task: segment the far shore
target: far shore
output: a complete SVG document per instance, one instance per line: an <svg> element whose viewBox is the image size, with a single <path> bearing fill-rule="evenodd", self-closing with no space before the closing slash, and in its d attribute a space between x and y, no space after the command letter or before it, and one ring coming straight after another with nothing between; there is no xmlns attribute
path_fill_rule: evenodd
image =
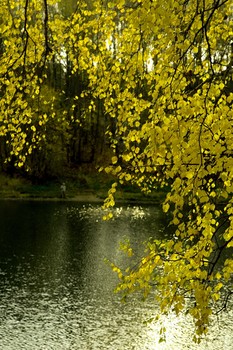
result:
<svg viewBox="0 0 233 350"><path fill-rule="evenodd" d="M88 194L83 194L73 197L62 198L56 197L29 197L31 196L25 197L19 197L21 196L15 197L0 197L0 200L5 201L9 200L16 201L58 201L65 202L69 201L82 202L93 202L100 203L104 201L103 199L99 198L93 194L94 195Z"/></svg>
<svg viewBox="0 0 233 350"><path fill-rule="evenodd" d="M48 201L75 202L96 203L103 204L105 199L108 195L108 191L111 186L112 181L109 179L102 181L102 179L96 179L89 176L86 181L77 180L65 178L61 181L48 181L41 183L34 184L28 180L21 177L10 177L0 173L0 200ZM138 188L131 186L126 186L124 187L120 187L115 194L115 199L116 203L137 204L161 204L165 198L166 192L162 189L158 189L147 195L141 192ZM64 181L66 185L66 198L62 198L61 185Z"/></svg>
<svg viewBox="0 0 233 350"><path fill-rule="evenodd" d="M0 201L36 201L67 202L94 203L103 205L102 204L104 203L104 198L99 197L93 193L80 193L75 196L63 198L57 197L32 197L28 196L6 197L0 197ZM159 201L158 198L149 198L145 199L136 197L138 198L123 198L117 199L115 200L116 204L133 204L137 205L144 204L162 204L161 197Z"/></svg>

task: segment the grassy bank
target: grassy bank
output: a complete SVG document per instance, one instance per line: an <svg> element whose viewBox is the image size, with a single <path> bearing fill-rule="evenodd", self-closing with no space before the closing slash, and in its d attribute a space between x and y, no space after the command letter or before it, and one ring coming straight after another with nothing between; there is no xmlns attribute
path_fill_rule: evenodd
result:
<svg viewBox="0 0 233 350"><path fill-rule="evenodd" d="M15 199L25 199L30 198L35 199L39 198L44 199L57 199L61 198L60 187L64 181L66 184L66 199L83 200L94 200L103 201L113 181L110 177L103 174L95 174L78 174L72 177L68 176L63 178L37 182L18 176L8 176L4 174L0 174L0 198L4 199L8 198ZM138 189L131 186L126 186L119 189L116 194L116 201L135 202L135 203L142 202L162 202L162 201L166 194L162 191L156 191L149 195L142 194Z"/></svg>

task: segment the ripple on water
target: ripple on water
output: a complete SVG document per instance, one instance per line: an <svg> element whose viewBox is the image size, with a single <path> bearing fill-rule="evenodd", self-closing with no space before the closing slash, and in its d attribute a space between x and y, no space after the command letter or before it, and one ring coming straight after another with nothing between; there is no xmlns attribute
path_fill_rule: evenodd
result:
<svg viewBox="0 0 233 350"><path fill-rule="evenodd" d="M192 322L183 316L177 317L172 314L163 319L167 330L167 343L159 344L159 332L160 324L156 322L146 323L158 311L155 302L150 298L142 303L134 296L129 303L122 304L117 296L112 293L115 281L112 277L112 272L105 267L102 261L108 252L117 261L122 258L117 251L119 242L126 234L131 235L136 242L149 238L152 228L156 233L162 227L158 222L161 213L157 207L120 207L114 209L115 221L105 224L101 219L104 213L101 207L86 205L82 206L49 204L41 203L40 212L40 217L36 218L36 207L31 214L27 206L27 216L21 214L22 207L18 207L19 213L16 231L14 224L10 235L8 222L4 224L5 217L0 217L2 226L7 232L3 242L8 248L0 258L0 350L188 350L231 350L233 329L232 319L233 313L222 315L218 322L214 320L208 338L200 345L194 345L190 340L192 336ZM20 229L18 224L26 217ZM9 218L10 224L12 220L10 211ZM21 237L17 239L20 230ZM28 222L33 217L32 223ZM12 234L13 240L9 239Z"/></svg>
<svg viewBox="0 0 233 350"><path fill-rule="evenodd" d="M232 323L228 321L233 312L229 312L228 317L222 316L222 320L212 325L212 332L202 345L195 345L190 342L192 323L182 316L178 317L171 314L163 320L167 330L167 343L159 344L159 330L160 324L155 322L146 323L155 310L155 306L151 299L141 304L136 298L129 303L123 304L118 300L106 300L105 304L99 301L99 294L86 296L80 295L80 299L62 298L54 300L51 294L44 293L39 295L36 302L33 295L30 301L25 294L26 300L17 301L17 294L14 300L5 300L6 308L0 307L1 318L0 333L1 349L6 350L39 350L43 349L50 350L70 350L97 349L121 350L126 349L145 350L206 349L224 350L231 349L232 340L230 327L232 331Z"/></svg>

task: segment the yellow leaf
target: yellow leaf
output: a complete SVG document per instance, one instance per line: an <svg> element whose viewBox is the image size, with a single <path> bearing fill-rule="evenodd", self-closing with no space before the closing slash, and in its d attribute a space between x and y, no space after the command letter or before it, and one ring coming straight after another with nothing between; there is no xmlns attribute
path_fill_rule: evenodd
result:
<svg viewBox="0 0 233 350"><path fill-rule="evenodd" d="M118 158L115 156L113 156L112 159L112 164L116 164L118 162Z"/></svg>

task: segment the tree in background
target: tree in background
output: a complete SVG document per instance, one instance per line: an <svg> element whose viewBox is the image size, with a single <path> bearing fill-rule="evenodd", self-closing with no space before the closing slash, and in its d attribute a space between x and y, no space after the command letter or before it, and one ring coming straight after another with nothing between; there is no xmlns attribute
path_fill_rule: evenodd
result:
<svg viewBox="0 0 233 350"><path fill-rule="evenodd" d="M50 0L32 1L10 1L1 1L1 47L0 76L1 88L0 117L0 134L4 149L2 157L14 160L15 165L23 166L36 148L47 149L50 136L55 135L60 140L57 144L69 151L69 159L77 161L80 157L85 144L81 148L80 137L102 140L107 136L112 140L112 163L105 170L115 175L118 180L113 184L105 203L105 208L111 208L118 182L123 183L128 182L138 185L143 192L147 193L159 187L169 186L170 190L163 205L163 211L171 213L174 236L170 240L149 242L147 253L137 265L124 271L112 264L121 281L117 289L126 295L139 289L143 291L145 298L150 292L155 293L163 314L172 309L178 314L187 306L186 312L194 318L197 342L207 331L213 309L222 310L226 307L231 295L233 228L232 194L233 190L232 75L233 2L229 0L214 0L196 1L192 0L164 1L150 0L77 2L77 6L65 7L66 11L62 13L64 3ZM93 143L89 153L91 159L97 143ZM132 249L126 246L125 250L131 255Z"/></svg>
<svg viewBox="0 0 233 350"><path fill-rule="evenodd" d="M103 157L106 148L105 127L106 121L102 111L102 105L98 98L95 102L96 108L90 109L90 94L83 95L83 91L88 88L88 74L83 70L73 69L74 62L71 53L74 49L69 47L67 40L70 28L70 18L81 11L82 15L82 24L76 34L77 42L83 40L85 34L82 28L85 24L85 17L81 10L91 7L88 1L78 4L74 1L55 1L51 0L29 1L20 0L16 2L11 0L1 2L1 53L0 68L1 98L0 109L1 113L0 126L0 142L1 146L0 161L3 169L10 169L23 168L35 177L47 177L61 173L64 167L74 166L84 163L96 163L98 159Z"/></svg>

